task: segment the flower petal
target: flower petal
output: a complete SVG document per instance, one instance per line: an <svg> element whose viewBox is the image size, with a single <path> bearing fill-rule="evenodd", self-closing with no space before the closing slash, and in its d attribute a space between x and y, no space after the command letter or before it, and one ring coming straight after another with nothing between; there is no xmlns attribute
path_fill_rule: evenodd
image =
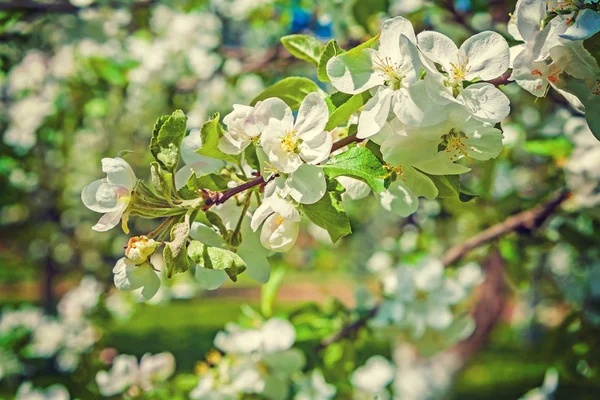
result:
<svg viewBox="0 0 600 400"><path fill-rule="evenodd" d="M420 170L431 175L456 175L465 173L470 171L471 169L460 164L455 163L450 159L451 155L445 151L441 151L432 159L416 163L414 166Z"/></svg>
<svg viewBox="0 0 600 400"><path fill-rule="evenodd" d="M366 49L357 51L350 51L338 56L332 57L327 64L327 73L333 86L339 91L350 94L357 94L384 83L384 77L379 74L374 70L375 62L379 55L377 51L372 49Z"/></svg>
<svg viewBox="0 0 600 400"><path fill-rule="evenodd" d="M332 148L333 140L331 133L326 131L323 131L312 139L303 141L299 146L300 150L300 158L309 164L315 165L323 161L328 158Z"/></svg>
<svg viewBox="0 0 600 400"><path fill-rule="evenodd" d="M432 31L423 31L417 35L418 46L421 51L427 58L436 63L441 65L444 71L449 72L452 70L452 63L457 63L458 48L452 40L446 36L440 33Z"/></svg>
<svg viewBox="0 0 600 400"><path fill-rule="evenodd" d="M439 260L432 258L423 259L414 273L414 280L417 288L424 291L431 292L441 287L444 280L444 267Z"/></svg>
<svg viewBox="0 0 600 400"><path fill-rule="evenodd" d="M92 229L98 232L104 232L109 230L115 227L119 222L122 216L128 205L128 203L122 202L119 208L113 211L104 214L99 220L97 224L92 227Z"/></svg>
<svg viewBox="0 0 600 400"><path fill-rule="evenodd" d="M507 96L501 91L493 85L488 83L475 83L466 88L457 96L457 100L463 104L475 118L483 122L498 123L508 116L510 112L510 102Z"/></svg>
<svg viewBox="0 0 600 400"><path fill-rule="evenodd" d="M134 172L126 161L118 156L114 158L104 158L101 160L103 172L107 174L107 181L112 184L122 186L131 191L134 187L137 180Z"/></svg>
<svg viewBox="0 0 600 400"><path fill-rule="evenodd" d="M326 184L325 175L322 169L316 166L304 164L288 177L287 183L290 189L290 194L294 200L302 204L313 204L320 200L326 192Z"/></svg>
<svg viewBox="0 0 600 400"><path fill-rule="evenodd" d="M106 203L100 205L96 195L100 187L106 183L106 179L100 179L95 181L84 187L81 194L81 198L84 205L89 209L96 212L103 213L113 211L119 207L115 198L115 204L111 207L107 207Z"/></svg>
<svg viewBox="0 0 600 400"><path fill-rule="evenodd" d="M433 139L425 136L421 134L421 130L409 131L405 131L400 132L384 141L381 147L381 150L384 160L393 165L405 165L410 166L422 161L431 159L435 157L437 153L440 140L439 136Z"/></svg>
<svg viewBox="0 0 600 400"><path fill-rule="evenodd" d="M296 241L299 231L299 222L283 219L277 214L273 214L267 218L262 228L260 237L262 245L266 248L276 252L285 252L292 248Z"/></svg>
<svg viewBox="0 0 600 400"><path fill-rule="evenodd" d="M508 44L502 35L491 31L485 31L472 36L463 43L460 48L467 55L467 64L469 69L465 75L465 79L470 80L477 78L484 80L494 79L500 76L507 71L510 61L510 54Z"/></svg>
<svg viewBox="0 0 600 400"><path fill-rule="evenodd" d="M487 127L483 127L469 134L469 137L466 141L467 151L467 155L472 158L483 161L497 157L500 153L502 149L502 132L495 128Z"/></svg>
<svg viewBox="0 0 600 400"><path fill-rule="evenodd" d="M304 140L310 140L321 134L324 130L329 118L329 111L325 102L318 93L312 92L303 100L300 106L294 127L297 132L297 138Z"/></svg>
<svg viewBox="0 0 600 400"><path fill-rule="evenodd" d="M559 36L564 39L574 41L587 39L600 31L600 13L590 9L585 9L580 11L576 19L574 24L569 26L565 32Z"/></svg>
<svg viewBox="0 0 600 400"><path fill-rule="evenodd" d="M281 122L284 128L289 129L293 127L293 116L292 111L288 105L282 100L278 98L269 98L257 104L254 114L257 123L258 123L265 127L270 124L273 119Z"/></svg>
<svg viewBox="0 0 600 400"><path fill-rule="evenodd" d="M360 139L371 137L381 131L388 118L390 111L391 101L394 91L386 87L379 87L374 96L368 100L360 114L359 119L357 137Z"/></svg>
<svg viewBox="0 0 600 400"><path fill-rule="evenodd" d="M400 216L406 217L414 213L417 209L419 205L418 197L409 189L404 184L400 179L391 183L387 191L379 193L379 197L380 203L383 208Z"/></svg>
<svg viewBox="0 0 600 400"><path fill-rule="evenodd" d="M417 40L415 34L414 29L410 21L400 15L396 17L385 21L382 26L379 41L380 43L378 51L384 55L389 57L396 61L402 58L399 45L401 36L403 35L407 37L412 43L416 44Z"/></svg>

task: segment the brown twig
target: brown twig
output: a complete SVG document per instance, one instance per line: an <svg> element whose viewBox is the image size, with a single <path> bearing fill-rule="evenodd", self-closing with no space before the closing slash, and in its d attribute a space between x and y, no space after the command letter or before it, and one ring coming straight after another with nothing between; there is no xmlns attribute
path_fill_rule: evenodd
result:
<svg viewBox="0 0 600 400"><path fill-rule="evenodd" d="M503 274L503 262L500 255L496 250L486 261L484 268L487 278L478 290L480 299L473 313L477 326L475 333L455 350L463 355L471 354L481 347L500 315L504 302L502 293L504 289ZM504 221L485 230L469 239L462 244L450 248L442 258L442 263L447 267L457 261L472 250L506 234L521 229L533 230L541 226L550 215L555 212L559 205L569 197L569 192L564 191L553 199L533 209L525 211L508 218ZM322 340L316 350L320 350L341 339L354 335L358 330L366 325L369 319L376 315L379 305L377 305L361 318L343 328L333 335Z"/></svg>
<svg viewBox="0 0 600 400"><path fill-rule="evenodd" d="M354 134L348 136L333 143L331 151L332 152L336 151L345 146L355 142L360 142L364 140L365 139L361 139L357 138L356 134Z"/></svg>

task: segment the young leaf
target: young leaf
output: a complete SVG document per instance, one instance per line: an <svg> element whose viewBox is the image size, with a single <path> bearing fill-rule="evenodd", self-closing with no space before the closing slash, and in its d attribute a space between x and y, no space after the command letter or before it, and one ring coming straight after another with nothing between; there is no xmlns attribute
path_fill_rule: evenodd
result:
<svg viewBox="0 0 600 400"><path fill-rule="evenodd" d="M331 114L328 122L325 128L325 130L329 131L341 124L346 122L350 116L365 104L371 97L370 93L367 91L362 93L354 95L349 98L343 103L338 106ZM331 97L333 103L333 94Z"/></svg>
<svg viewBox="0 0 600 400"><path fill-rule="evenodd" d="M319 201L313 204L305 204L301 206L304 213L313 223L327 230L333 242L337 242L340 238L351 233L351 228L349 219L343 207L338 195L328 191Z"/></svg>
<svg viewBox="0 0 600 400"><path fill-rule="evenodd" d="M532 154L544 156L549 156L558 159L569 156L573 148L572 142L563 137L559 137L542 140L535 140L524 142L524 150Z"/></svg>
<svg viewBox="0 0 600 400"><path fill-rule="evenodd" d="M246 270L246 263L235 253L225 249L210 246L198 241L192 241L188 247L188 254L191 259L198 264L198 267L210 269L223 270L226 272L232 281L237 281L237 276L241 273Z"/></svg>
<svg viewBox="0 0 600 400"><path fill-rule="evenodd" d="M480 196L467 191L463 191L461 188L460 179L460 175L430 175L426 174L433 182L438 189L438 198L447 199L453 202L458 200L463 203L465 203Z"/></svg>
<svg viewBox="0 0 600 400"><path fill-rule="evenodd" d="M165 199L170 199L173 186L172 184L173 180L173 174L168 172L164 171L157 162L153 162L150 164L151 172L151 178L152 184L158 193L162 194Z"/></svg>
<svg viewBox="0 0 600 400"><path fill-rule="evenodd" d="M321 93L322 91L315 82L307 78L301 77L289 77L283 79L266 89L260 94L252 100L251 105L254 106L257 102L273 97L277 97L281 99L292 109L297 109L304 98L309 94L313 92Z"/></svg>
<svg viewBox="0 0 600 400"><path fill-rule="evenodd" d="M174 225L171 231L170 238L171 242L165 242L165 247L163 252L163 256L167 273L167 277L170 278L177 273L189 271L189 262L186 249L186 242L189 235L189 224L186 222L182 222Z"/></svg>
<svg viewBox="0 0 600 400"><path fill-rule="evenodd" d="M327 62L333 57L337 55L341 54L345 51L338 45L338 43L333 39L327 43L320 56L317 68L317 76L320 81L325 82L330 82L329 78L326 71Z"/></svg>
<svg viewBox="0 0 600 400"><path fill-rule="evenodd" d="M303 60L315 66L318 66L321 53L324 47L322 43L314 37L308 35L296 34L281 37L281 42L286 49L294 56L299 59Z"/></svg>
<svg viewBox="0 0 600 400"><path fill-rule="evenodd" d="M385 182L386 171L380 161L369 149L362 147L354 147L347 151L331 158L323 167L325 174L330 178L334 178L340 176L349 176L363 181L369 185L374 192L381 192L386 189Z"/></svg>
<svg viewBox="0 0 600 400"><path fill-rule="evenodd" d="M151 152L160 165L170 172L174 172L177 166L179 158L179 151L182 140L186 133L186 128L187 118L181 110L177 110L169 116L160 117L156 122L151 140L150 147Z"/></svg>
<svg viewBox="0 0 600 400"><path fill-rule="evenodd" d="M220 117L219 113L215 113L212 118L205 122L202 127L200 133L202 146L197 151L198 154L212 158L226 161L236 163L239 161L240 157L224 153L219 149L218 144L220 137L224 135L224 130L220 123L219 124Z"/></svg>
<svg viewBox="0 0 600 400"><path fill-rule="evenodd" d="M201 189L207 189L213 191L219 191L227 189L227 180L218 174L213 173L196 177L195 173L192 173L185 186L178 190L178 194L185 200L191 200L199 197L198 192Z"/></svg>

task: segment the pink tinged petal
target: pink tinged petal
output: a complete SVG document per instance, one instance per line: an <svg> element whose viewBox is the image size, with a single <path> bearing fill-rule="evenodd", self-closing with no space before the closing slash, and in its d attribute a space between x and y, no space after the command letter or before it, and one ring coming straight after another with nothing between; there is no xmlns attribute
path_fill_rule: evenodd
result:
<svg viewBox="0 0 600 400"><path fill-rule="evenodd" d="M270 270L270 265L266 256L262 254L254 248L250 246L246 246L243 242L237 253L246 264L247 268L246 273L253 279L259 283L264 284L269 281L271 269Z"/></svg>
<svg viewBox="0 0 600 400"><path fill-rule="evenodd" d="M286 182L290 188L290 194L294 200L302 204L313 204L320 200L326 192L326 184L325 175L322 169L316 166L309 165L305 164L292 173Z"/></svg>
<svg viewBox="0 0 600 400"><path fill-rule="evenodd" d="M501 131L497 129L489 127L481 128L469 134L469 138L466 140L467 154L471 158L483 161L497 157L500 153L502 149L502 141L503 137Z"/></svg>
<svg viewBox="0 0 600 400"><path fill-rule="evenodd" d="M449 327L452 323L454 318L452 313L449 307L445 306L433 306L428 309L426 317L428 326L436 330L443 330Z"/></svg>
<svg viewBox="0 0 600 400"><path fill-rule="evenodd" d="M392 183L391 184L387 191L385 191L379 194L379 198L381 206L388 211L392 212L402 217L406 217L414 213L419 206L418 197L411 191L399 180Z"/></svg>
<svg viewBox="0 0 600 400"><path fill-rule="evenodd" d="M451 159L452 155L447 152L443 151L438 153L434 158L426 161L419 162L414 165L419 170L431 175L456 175L465 173L470 171L471 169L463 165L454 163Z"/></svg>
<svg viewBox="0 0 600 400"><path fill-rule="evenodd" d="M299 230L299 226L298 222L283 219L279 214L273 214L266 219L266 220L261 231L260 239L262 245L266 248L276 252L285 252L292 248L297 238Z"/></svg>
<svg viewBox="0 0 600 400"><path fill-rule="evenodd" d="M219 288L229 278L224 270L218 270L208 269L198 266L196 266L195 276L196 280L200 286L208 290L213 290Z"/></svg>
<svg viewBox="0 0 600 400"><path fill-rule="evenodd" d="M414 279L417 288L424 291L431 292L441 287L444 280L444 267L440 261L432 258L429 258L422 261L419 267L415 270Z"/></svg>
<svg viewBox="0 0 600 400"><path fill-rule="evenodd" d="M430 178L421 172L411 167L404 167L402 173L402 178L406 187L410 189L416 196L421 196L425 197L429 199L433 199L437 197L438 193L438 189Z"/></svg>
<svg viewBox="0 0 600 400"><path fill-rule="evenodd" d="M128 203L122 202L120 207L114 211L106 213L100 218L97 224L92 227L93 230L100 232L104 232L109 230L115 227L119 222L122 216L128 205Z"/></svg>
<svg viewBox="0 0 600 400"><path fill-rule="evenodd" d="M376 50L370 49L365 49L358 51L350 51L330 59L327 64L327 73L333 86L338 90L345 93L354 94L360 93L371 88L384 84L385 80L383 75L374 70L377 61L380 56Z"/></svg>
<svg viewBox="0 0 600 400"><path fill-rule="evenodd" d="M325 102L318 93L314 92L306 96L300 106L294 127L298 138L304 140L310 140L321 134L324 130L329 118L329 111Z"/></svg>
<svg viewBox="0 0 600 400"><path fill-rule="evenodd" d="M332 148L333 140L332 136L328 131L324 131L320 134L309 140L302 142L299 147L300 151L300 158L304 161L309 164L315 165L323 161L328 158Z"/></svg>
<svg viewBox="0 0 600 400"><path fill-rule="evenodd" d="M424 55L433 62L441 65L444 71L449 72L453 69L452 64L457 62L458 48L452 40L446 36L440 33L432 31L425 31L418 34L417 37L419 48Z"/></svg>
<svg viewBox="0 0 600 400"><path fill-rule="evenodd" d="M477 83L471 85L465 89L457 96L457 100L463 104L475 118L483 122L496 123L501 121L509 115L510 111L510 102L507 96L501 91L493 85L488 83Z"/></svg>
<svg viewBox="0 0 600 400"><path fill-rule="evenodd" d="M257 123L265 127L274 121L279 121L284 129L291 129L293 125L293 116L292 111L288 105L282 100L278 98L269 98L256 105L254 113L254 117Z"/></svg>
<svg viewBox="0 0 600 400"><path fill-rule="evenodd" d="M476 78L487 80L497 78L507 71L510 61L510 55L508 43L501 35L495 32L487 31L476 34L465 41L461 46L460 50L466 53L468 70L465 76L465 80L472 80Z"/></svg>
<svg viewBox="0 0 600 400"><path fill-rule="evenodd" d="M404 165L411 166L423 160L433 159L436 155L438 150L438 145L440 141L439 136L433 139L423 136L421 130L417 131L404 131L397 134L384 141L381 147L381 151L383 155L384 160L393 165Z"/></svg>
<svg viewBox="0 0 600 400"><path fill-rule="evenodd" d="M131 191L134 187L137 179L129 164L123 159L119 157L114 158L105 158L101 159L103 172L107 174L107 181L112 184L122 186Z"/></svg>
<svg viewBox="0 0 600 400"><path fill-rule="evenodd" d="M400 35L405 35L411 42L416 44L417 40L415 36L414 29L410 21L403 17L399 16L394 18L386 20L382 25L379 43L379 50L383 55L397 59L401 57L399 46Z"/></svg>
<svg viewBox="0 0 600 400"><path fill-rule="evenodd" d="M359 119L357 137L360 139L368 138L376 134L382 130L386 122L390 112L391 102L394 92L393 90L385 87L380 87L372 98L368 100L360 114Z"/></svg>

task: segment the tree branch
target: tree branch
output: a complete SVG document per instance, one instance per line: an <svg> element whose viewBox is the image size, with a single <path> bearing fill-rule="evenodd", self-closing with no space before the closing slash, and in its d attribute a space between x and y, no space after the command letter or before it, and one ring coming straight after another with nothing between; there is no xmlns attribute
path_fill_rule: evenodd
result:
<svg viewBox="0 0 600 400"><path fill-rule="evenodd" d="M496 249L486 261L484 268L487 277L478 290L479 301L472 314L475 319L477 326L475 333L468 339L456 347L456 351L466 357L480 348L500 316L504 302L502 293L504 289L503 274L503 260ZM442 263L447 267L460 259L472 250L504 235L522 229L531 231L540 227L549 216L553 214L560 205L564 201L570 196L569 192L563 191L553 199L533 209L525 211L508 218L504 221L485 230L469 239L462 244L450 248L442 258ZM375 316L379 308L378 304L366 314L355 322L346 326L335 334L322 340L316 350L320 350L339 340L353 335L368 323L369 319Z"/></svg>

